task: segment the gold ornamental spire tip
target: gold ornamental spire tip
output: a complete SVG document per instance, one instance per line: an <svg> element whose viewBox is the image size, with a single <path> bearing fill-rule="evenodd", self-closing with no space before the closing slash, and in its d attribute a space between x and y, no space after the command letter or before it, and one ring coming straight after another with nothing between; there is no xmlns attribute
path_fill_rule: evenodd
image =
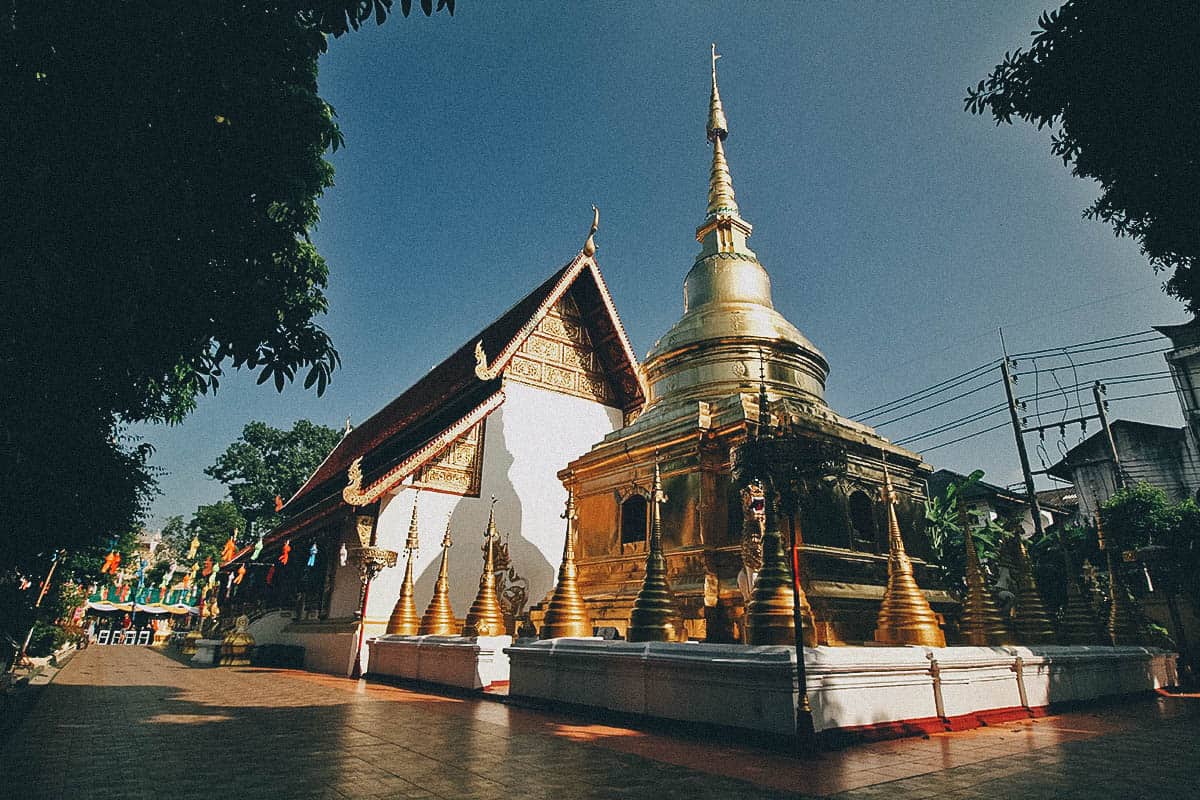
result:
<svg viewBox="0 0 1200 800"><path fill-rule="evenodd" d="M594 256L596 249L596 244L594 238L595 233L598 231L599 223L599 211L597 206L592 205L593 215L593 220L589 232L582 250L583 254L588 257Z"/></svg>
<svg viewBox="0 0 1200 800"><path fill-rule="evenodd" d="M716 51L714 42L711 49L712 59L712 85L710 99L710 111L706 130L708 139L714 142L718 139L723 140L728 136L728 126L720 96L717 82L716 61L721 57Z"/></svg>

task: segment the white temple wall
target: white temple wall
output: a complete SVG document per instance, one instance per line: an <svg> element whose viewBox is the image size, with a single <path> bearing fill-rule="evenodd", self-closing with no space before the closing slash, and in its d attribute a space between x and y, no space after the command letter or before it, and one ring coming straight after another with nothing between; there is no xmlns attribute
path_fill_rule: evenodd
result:
<svg viewBox="0 0 1200 800"><path fill-rule="evenodd" d="M622 426L622 411L595 402L507 381L504 403L486 419L480 497L466 497L422 489L417 513L421 546L414 563L415 597L418 613L423 613L430 600L438 570L441 540L449 518L453 543L449 558L450 599L455 616L463 619L476 595L482 566L481 548L493 494L497 501L495 507L496 523L502 542L508 542L513 569L528 582L527 606L542 599L554 586L566 529L562 518L567 494L555 474L606 434ZM382 634L398 595L404 574L403 546L407 536L415 491L407 486L384 500L377 524L377 545L402 552L396 569L384 570L372 584L367 611L367 636ZM346 567L337 574L339 583L350 580Z"/></svg>

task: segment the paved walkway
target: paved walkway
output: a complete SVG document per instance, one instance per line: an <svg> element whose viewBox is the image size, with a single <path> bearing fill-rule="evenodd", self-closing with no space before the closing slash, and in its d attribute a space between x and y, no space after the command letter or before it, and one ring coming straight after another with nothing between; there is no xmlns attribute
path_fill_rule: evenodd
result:
<svg viewBox="0 0 1200 800"><path fill-rule="evenodd" d="M720 741L701 741L643 732L508 706L491 700L459 699L297 671L250 668L192 668L156 651L134 647L94 647L77 655L44 691L0 751L0 795L24 798L224 798L270 796L273 800L344 797L567 800L578 798L755 799L771 797L906 798L1196 798L1200 779L1200 700L1152 700L960 733L879 743L799 759Z"/></svg>

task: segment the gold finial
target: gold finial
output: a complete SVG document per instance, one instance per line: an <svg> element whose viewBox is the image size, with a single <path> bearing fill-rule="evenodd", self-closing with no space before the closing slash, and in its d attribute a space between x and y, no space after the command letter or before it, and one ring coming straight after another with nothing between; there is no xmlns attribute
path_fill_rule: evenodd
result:
<svg viewBox="0 0 1200 800"><path fill-rule="evenodd" d="M452 544L449 526L452 514L448 515L447 524L442 543L442 553L438 576L435 584L433 596L420 622L419 635L430 635L453 636L458 632L449 598L448 585L448 551Z"/></svg>
<svg viewBox="0 0 1200 800"><path fill-rule="evenodd" d="M598 230L599 222L599 212L597 206L593 205L592 207L594 214L590 230L582 250L584 255L590 257L594 255L596 251L596 246L594 236Z"/></svg>
<svg viewBox="0 0 1200 800"><path fill-rule="evenodd" d="M463 636L499 636L505 633L504 615L497 596L494 555L494 544L499 538L494 519L494 507L497 499L492 495L492 505L483 547L484 557L484 564L480 579L479 591L466 617L463 632Z"/></svg>
<svg viewBox="0 0 1200 800"><path fill-rule="evenodd" d="M966 644L976 646L1011 644L1011 637L985 581L980 561L971 531L968 510L965 503L959 498L959 522L963 533L966 556L965 578L967 587L960 618L960 634Z"/></svg>
<svg viewBox="0 0 1200 800"><path fill-rule="evenodd" d="M567 507L562 517L567 520L567 526L562 563L559 570L557 583L547 607L542 628L540 632L540 638L547 639L566 637L588 637L592 635L592 625L586 604L579 591L573 544L576 515L573 491L568 490Z"/></svg>
<svg viewBox="0 0 1200 800"><path fill-rule="evenodd" d="M728 134L728 127L719 93L717 81L716 62L721 56L716 52L715 43L711 45L712 61L712 86L710 98L710 112L707 127L707 138L711 141L724 140Z"/></svg>
<svg viewBox="0 0 1200 800"><path fill-rule="evenodd" d="M910 644L937 647L945 647L945 636L939 625L937 616L915 580L912 564L904 545L895 508L898 496L884 461L884 483L880 497L887 507L889 541L888 582L877 618L874 640L881 643L900 645Z"/></svg>
<svg viewBox="0 0 1200 800"><path fill-rule="evenodd" d="M673 595L668 581L666 561L662 548L661 506L668 499L663 491L659 466L656 460L650 501L652 505L651 530L644 580L631 613L627 634L628 642L671 641L678 637L676 623L681 617L675 606Z"/></svg>
<svg viewBox="0 0 1200 800"><path fill-rule="evenodd" d="M418 548L417 507L420 489L414 497L413 509L409 532L405 547L407 557L404 577L399 595L388 622L386 634L417 635L420 629L421 619L417 612L415 604L413 577L413 561Z"/></svg>
<svg viewBox="0 0 1200 800"><path fill-rule="evenodd" d="M417 552L419 544L418 521L418 506L420 494L420 489L418 488L415 493L409 530L405 546L405 550L412 554Z"/></svg>

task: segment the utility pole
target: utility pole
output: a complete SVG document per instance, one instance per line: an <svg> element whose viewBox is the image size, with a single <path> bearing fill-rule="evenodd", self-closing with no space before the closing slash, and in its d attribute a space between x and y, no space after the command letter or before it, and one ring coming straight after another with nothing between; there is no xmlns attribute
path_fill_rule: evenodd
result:
<svg viewBox="0 0 1200 800"><path fill-rule="evenodd" d="M1095 381L1092 388L1097 412L1107 443L1114 470L1114 484L1117 490L1126 488L1126 483L1111 428L1102 396L1103 387L1100 381Z"/></svg>
<svg viewBox="0 0 1200 800"><path fill-rule="evenodd" d="M1061 634L1069 644L1096 644L1097 634L1094 618L1076 579L1065 532L1060 527L1058 537L1063 561L1066 586L1066 603L1064 607ZM1001 330L1000 334L1003 354L1001 369L1009 410L1035 531L1041 538L1044 534L1040 505L1038 501L1024 438L1027 429L1022 425L1013 388L1014 379L1011 372L1009 359ZM1044 430L1046 426L1040 426L1032 430ZM1086 416L1070 422L1086 420Z"/></svg>
<svg viewBox="0 0 1200 800"><path fill-rule="evenodd" d="M1004 386L1017 448L1031 511L1031 515L1035 530L1039 537L1044 534L1041 517L1040 505L1037 499L1035 487L1025 442L1023 436L1024 432L1021 424L1016 400L1013 390L1013 380L1010 369L1008 356L1005 351L1001 366Z"/></svg>

